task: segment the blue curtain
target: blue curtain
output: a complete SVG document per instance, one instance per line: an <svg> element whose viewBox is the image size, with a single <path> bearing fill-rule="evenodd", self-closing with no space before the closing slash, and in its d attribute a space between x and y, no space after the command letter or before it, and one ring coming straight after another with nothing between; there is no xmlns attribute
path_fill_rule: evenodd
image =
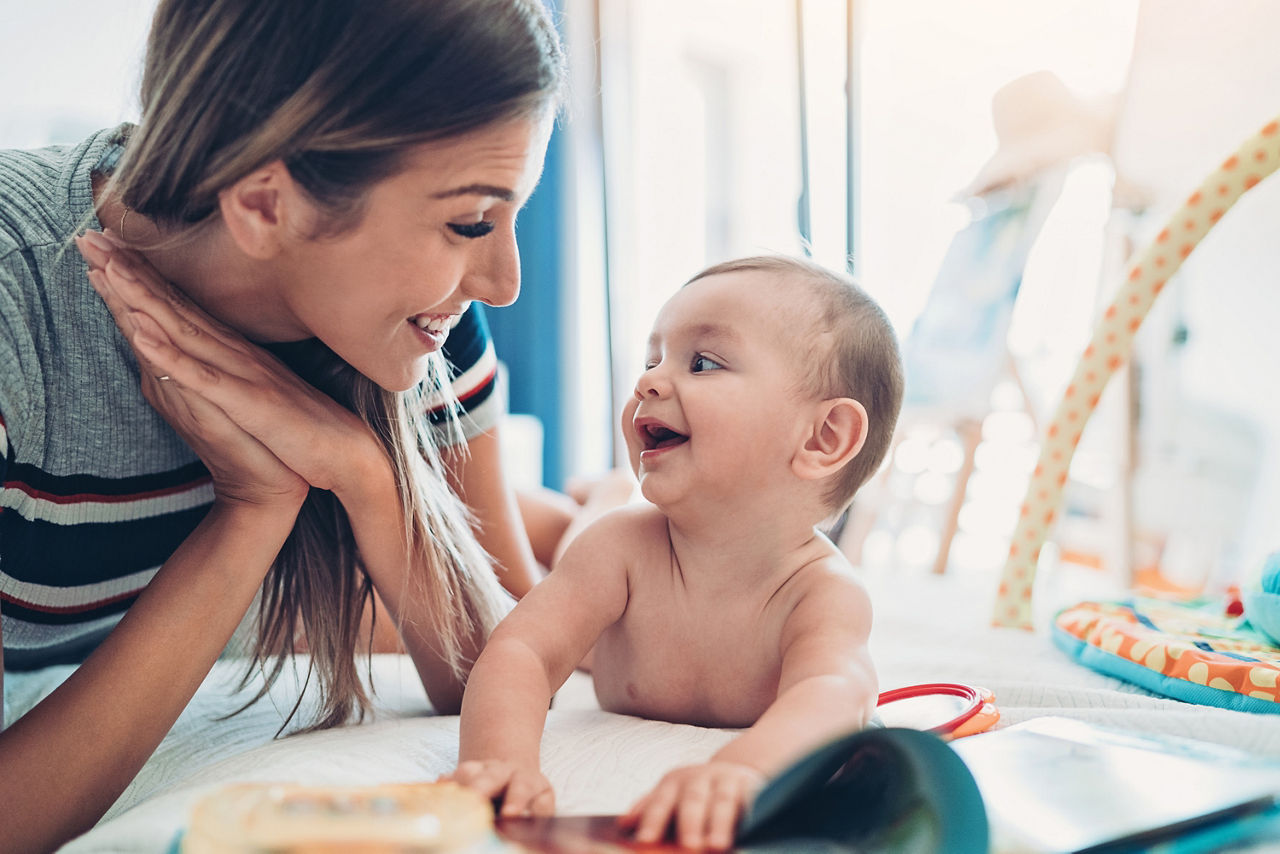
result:
<svg viewBox="0 0 1280 854"><path fill-rule="evenodd" d="M561 132L557 129L551 137L541 181L517 220L517 237L521 254L522 293L513 305L487 312L498 356L508 367L510 411L538 416L544 428L542 471L544 484L558 489L565 478L563 444L571 439L562 418L564 396L561 385L564 335L571 333L562 327L561 306L565 266L562 245L564 194Z"/></svg>

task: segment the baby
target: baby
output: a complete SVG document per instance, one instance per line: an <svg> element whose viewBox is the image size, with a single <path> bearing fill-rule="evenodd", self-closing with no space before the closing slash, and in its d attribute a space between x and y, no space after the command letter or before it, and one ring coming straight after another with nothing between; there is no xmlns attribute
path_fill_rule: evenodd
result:
<svg viewBox="0 0 1280 854"><path fill-rule="evenodd" d="M839 550L814 527L843 508L883 461L900 408L903 382L898 344L882 309L852 282L807 261L761 256L717 265L697 275L664 304L649 340L645 369L621 418L631 463L648 504L623 507L602 517L572 542L552 573L529 593L497 628L471 673L462 708L459 765L452 778L502 802L502 815L552 814L555 799L538 761L540 738L551 696L592 648L595 695L604 710L660 720L746 730L704 763L673 770L620 820L640 842L658 842L675 820L677 842L686 847L728 848L740 813L764 781L814 746L868 722L877 699L877 680L866 648L871 622L870 600Z"/></svg>

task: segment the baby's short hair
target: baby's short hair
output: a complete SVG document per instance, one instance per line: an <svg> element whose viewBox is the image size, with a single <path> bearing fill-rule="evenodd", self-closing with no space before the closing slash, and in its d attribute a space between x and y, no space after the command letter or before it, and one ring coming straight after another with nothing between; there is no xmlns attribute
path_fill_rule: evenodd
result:
<svg viewBox="0 0 1280 854"><path fill-rule="evenodd" d="M814 296L812 326L796 326L797 343L809 367L806 391L818 399L846 397L859 401L868 413L867 437L861 451L843 468L826 497L834 513L846 508L858 489L878 470L890 447L903 399L904 373L898 339L882 308L850 277L807 260L785 256L753 256L716 264L695 275L688 283L711 276L742 271L776 273L808 288Z"/></svg>

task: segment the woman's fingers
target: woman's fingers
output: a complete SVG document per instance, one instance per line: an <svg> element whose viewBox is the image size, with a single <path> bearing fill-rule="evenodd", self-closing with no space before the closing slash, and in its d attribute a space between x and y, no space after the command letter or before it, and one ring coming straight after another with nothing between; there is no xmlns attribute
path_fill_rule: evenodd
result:
<svg viewBox="0 0 1280 854"><path fill-rule="evenodd" d="M247 359L236 354L251 347L240 337L208 318L159 276L140 256L114 245L92 231L75 242L90 266L89 278L138 358L143 396L193 449L213 475L215 490L222 498L253 503L299 501L307 494L307 481L281 460L276 452L234 419L224 405L234 385L242 392L249 383L235 375L230 365L247 365ZM216 356L216 369L203 357ZM208 394L211 388L223 393L221 398ZM174 336L180 336L185 347L177 346Z"/></svg>
<svg viewBox="0 0 1280 854"><path fill-rule="evenodd" d="M112 289L105 273L99 269L89 271L88 279L107 307L121 332L127 337L133 332L132 322L128 319L129 308Z"/></svg>
<svg viewBox="0 0 1280 854"><path fill-rule="evenodd" d="M74 241L91 268L110 272L117 277L115 286L122 300L132 308L145 310L168 328L171 334L202 332L229 345L239 340L239 335L203 312L157 271L142 255L111 240L107 234L89 231Z"/></svg>
<svg viewBox="0 0 1280 854"><path fill-rule="evenodd" d="M334 490L344 487L355 469L349 463L354 458L382 461L383 452L373 432L354 414L298 377L275 357L204 313L134 251L116 246L98 234L89 233L77 243L92 266L90 278L134 350L152 376L168 376L188 399L198 394L271 452L283 465L315 487ZM144 383L148 399L163 400L175 390Z"/></svg>
<svg viewBox="0 0 1280 854"><path fill-rule="evenodd" d="M131 330L121 319L126 309L143 311L155 318L171 337L204 361L219 361L239 354L240 336L202 311L166 280L141 256L132 250L119 247L97 232L88 232L74 241L91 268L90 280L106 301L122 330L127 333ZM101 278L94 276L94 271L101 271Z"/></svg>
<svg viewBox="0 0 1280 854"><path fill-rule="evenodd" d="M250 362L239 345L240 337L227 332L192 304L171 285L164 282L144 282L142 273L134 266L118 257L112 257L105 268L106 278L118 301L132 310L142 312L153 318L177 346L203 361L220 363L225 369L237 372L248 369Z"/></svg>
<svg viewBox="0 0 1280 854"><path fill-rule="evenodd" d="M92 269L103 269L109 260L115 247L96 232L86 232L85 234L76 236L73 240L81 254Z"/></svg>
<svg viewBox="0 0 1280 854"><path fill-rule="evenodd" d="M154 373L153 377L160 383L171 383L191 388L202 394L204 389L220 380L220 374L208 365L192 357L174 345L164 329L150 316L134 310L128 316L134 330L131 341L135 349ZM161 375L168 378L160 381Z"/></svg>
<svg viewBox="0 0 1280 854"><path fill-rule="evenodd" d="M182 395L177 394L177 383L168 371L170 366L167 354L173 350L167 336L157 323L146 315L129 309L112 289L106 276L100 269L89 272L89 279L106 304L117 324L133 348L139 363L143 396L158 409L177 408L190 419L190 405Z"/></svg>

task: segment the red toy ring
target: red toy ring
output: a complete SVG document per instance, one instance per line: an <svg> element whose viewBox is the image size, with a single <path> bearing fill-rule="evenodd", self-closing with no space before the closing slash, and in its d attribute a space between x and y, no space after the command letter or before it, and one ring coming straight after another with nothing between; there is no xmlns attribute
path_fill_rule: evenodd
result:
<svg viewBox="0 0 1280 854"><path fill-rule="evenodd" d="M927 730L940 735L958 737L983 731L999 720L999 712L991 702L994 698L990 691L961 683L926 683L893 689L879 694L877 706L906 699L940 695L956 696L967 702L962 712L948 720ZM982 721L974 720L981 715Z"/></svg>

